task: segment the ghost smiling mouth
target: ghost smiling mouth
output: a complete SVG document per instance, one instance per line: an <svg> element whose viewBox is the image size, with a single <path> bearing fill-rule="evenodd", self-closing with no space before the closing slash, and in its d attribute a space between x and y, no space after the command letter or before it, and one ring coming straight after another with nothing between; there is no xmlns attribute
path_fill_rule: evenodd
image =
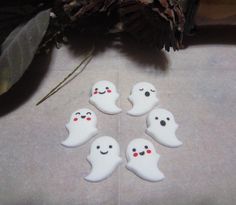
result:
<svg viewBox="0 0 236 205"><path fill-rule="evenodd" d="M104 155L108 153L108 151L104 152L100 151L100 153Z"/></svg>
<svg viewBox="0 0 236 205"><path fill-rule="evenodd" d="M103 92L99 92L99 94L105 94L107 92L105 91Z"/></svg>

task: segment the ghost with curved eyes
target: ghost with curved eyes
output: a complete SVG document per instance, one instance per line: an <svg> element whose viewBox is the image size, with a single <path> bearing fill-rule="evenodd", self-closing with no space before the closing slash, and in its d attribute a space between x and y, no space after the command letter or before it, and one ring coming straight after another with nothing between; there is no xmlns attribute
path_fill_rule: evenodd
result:
<svg viewBox="0 0 236 205"><path fill-rule="evenodd" d="M173 114L167 110L158 108L159 109L155 109L150 112L147 118L147 124L148 128L146 129L146 133L155 139L159 143L168 147L177 147L182 145L182 142L178 140L175 134L176 131L178 127L178 125L175 121Z"/></svg>
<svg viewBox="0 0 236 205"><path fill-rule="evenodd" d="M101 181L109 177L116 169L122 161L122 160L119 155L120 155L120 150L119 145L116 141L116 140L111 137L107 136L104 136L97 139L92 143L90 151L90 155L87 158L92 167L92 169L89 175L84 178L88 181L95 182Z"/></svg>
<svg viewBox="0 0 236 205"><path fill-rule="evenodd" d="M97 119L95 113L89 109L85 108L75 111L71 116L70 121L66 124L66 128L67 128L69 132L69 136L68 137L65 141L61 142L61 144L67 147L75 147L81 145L85 143L94 136L98 133L98 131L96 127L97 121Z"/></svg>
<svg viewBox="0 0 236 205"><path fill-rule="evenodd" d="M126 167L131 171L141 178L148 181L154 182L162 180L165 178L162 172L159 170L158 165L158 161L160 157L160 156L156 151L152 143L149 141L145 139L141 138L138 138L131 141L128 146L127 149L126 153L128 162Z"/></svg>
<svg viewBox="0 0 236 205"><path fill-rule="evenodd" d="M121 112L121 110L116 104L117 99L119 98L119 94L118 94L115 86L112 82L103 80L96 83L95 84L92 88L92 91L91 96L89 102L99 109L101 111L107 114L116 114Z"/></svg>
<svg viewBox="0 0 236 205"><path fill-rule="evenodd" d="M128 99L132 104L133 105L132 109L127 112L129 114L135 116L139 116L144 114L148 112L156 105L157 105L158 101L156 89L152 84L145 82L139 82L133 86L131 94Z"/></svg>

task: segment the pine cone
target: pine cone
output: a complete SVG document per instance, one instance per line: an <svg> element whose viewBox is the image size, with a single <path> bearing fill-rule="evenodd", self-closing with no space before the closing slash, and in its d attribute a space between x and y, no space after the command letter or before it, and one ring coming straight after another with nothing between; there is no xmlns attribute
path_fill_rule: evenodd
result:
<svg viewBox="0 0 236 205"><path fill-rule="evenodd" d="M156 47L159 49L165 48L168 52L171 46L174 50L178 50L181 47L184 22L184 16L180 7L177 0L124 0L120 2L120 7L119 11L124 30L134 36L136 39L145 44Z"/></svg>
<svg viewBox="0 0 236 205"><path fill-rule="evenodd" d="M68 2L64 7L65 12L66 12L72 21L80 20L78 19L80 18L87 17L94 14L103 13L107 13L108 17L109 15L111 10L117 1L118 0L80 0L82 1L76 0L68 0Z"/></svg>
<svg viewBox="0 0 236 205"><path fill-rule="evenodd" d="M117 20L116 9L118 0L58 0L54 10L57 16L62 19L65 23L66 24L72 27L76 27L77 29L82 30L89 28L94 30L98 29L99 30L104 30L104 28L108 29L115 24Z"/></svg>

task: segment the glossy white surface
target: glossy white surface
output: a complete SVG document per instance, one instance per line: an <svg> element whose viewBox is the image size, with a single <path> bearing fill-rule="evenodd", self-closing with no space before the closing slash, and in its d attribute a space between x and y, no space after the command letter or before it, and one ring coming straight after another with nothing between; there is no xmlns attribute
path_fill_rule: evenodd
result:
<svg viewBox="0 0 236 205"><path fill-rule="evenodd" d="M132 89L131 94L128 99L132 104L132 109L127 112L129 115L136 116L140 116L145 114L151 110L158 102L159 101L157 97L157 89L151 83L145 82L139 82L134 85Z"/></svg>
<svg viewBox="0 0 236 205"><path fill-rule="evenodd" d="M97 118L95 114L92 110L85 108L76 111L72 114L69 121L66 125L66 127L69 133L69 135L66 140L62 141L61 144L66 147L76 147L84 144L98 133L98 129L96 128L97 122Z"/></svg>
<svg viewBox="0 0 236 205"><path fill-rule="evenodd" d="M92 144L90 150L90 154L87 158L88 162L91 164L92 168L88 176L85 177L85 180L92 182L98 182L104 180L110 176L111 176L114 171L115 171L122 161L122 160L119 155L120 155L120 148L118 143L114 138L107 136L102 136L104 137L97 138Z"/></svg>
<svg viewBox="0 0 236 205"><path fill-rule="evenodd" d="M178 147L182 145L183 144L176 136L176 131L179 125L177 124L173 115L171 112L165 109L161 108L157 108L153 110L152 110L147 117L147 126L146 133L155 139L159 143L168 147Z"/></svg>
<svg viewBox="0 0 236 205"><path fill-rule="evenodd" d="M165 178L163 173L159 170L158 165L158 163L160 156L156 151L154 145L149 141L145 139L141 138L137 138L132 140L129 144L127 148L126 154L127 158L128 161L126 166L127 168L128 169L134 173L139 177L145 180L152 182L157 182L162 180Z"/></svg>
<svg viewBox="0 0 236 205"><path fill-rule="evenodd" d="M90 96L89 102L99 109L101 111L106 114L117 114L121 112L121 110L116 104L117 99L118 101L119 95L117 92L115 85L111 82L106 80L102 80L94 84L91 90L91 98Z"/></svg>

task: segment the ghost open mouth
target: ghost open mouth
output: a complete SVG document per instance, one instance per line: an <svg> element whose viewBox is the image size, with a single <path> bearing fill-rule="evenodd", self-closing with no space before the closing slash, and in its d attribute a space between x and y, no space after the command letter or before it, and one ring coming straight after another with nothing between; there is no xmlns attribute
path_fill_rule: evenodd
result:
<svg viewBox="0 0 236 205"><path fill-rule="evenodd" d="M178 139L176 135L176 131L178 127L178 125L175 121L173 114L169 111L161 108L157 108L152 110L149 114L147 118L147 126L146 133L152 137L155 140L161 144L168 147L178 147L182 145L183 143Z"/></svg>
<svg viewBox="0 0 236 205"><path fill-rule="evenodd" d="M167 123L163 120L161 120L160 123L161 126L165 126L166 124Z"/></svg>
<svg viewBox="0 0 236 205"><path fill-rule="evenodd" d="M99 92L99 94L105 94L107 92L105 91L103 92Z"/></svg>
<svg viewBox="0 0 236 205"><path fill-rule="evenodd" d="M164 177L163 173L159 170L158 165L158 163L160 156L156 151L154 145L149 141L145 139L141 138L137 138L133 140L129 143L129 144L126 151L126 155L128 162L125 167L139 177L143 179L148 181L155 182L162 180Z"/></svg>
<svg viewBox="0 0 236 205"><path fill-rule="evenodd" d="M100 153L104 155L108 153L108 151L104 152L100 151Z"/></svg>
<svg viewBox="0 0 236 205"><path fill-rule="evenodd" d="M149 97L150 96L150 92L146 91L145 94L146 97Z"/></svg>

